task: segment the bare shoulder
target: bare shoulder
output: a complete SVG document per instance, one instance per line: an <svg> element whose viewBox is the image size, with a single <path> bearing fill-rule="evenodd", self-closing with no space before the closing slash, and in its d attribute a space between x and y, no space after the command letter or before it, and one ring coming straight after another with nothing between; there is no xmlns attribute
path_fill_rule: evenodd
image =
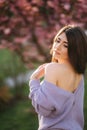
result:
<svg viewBox="0 0 87 130"><path fill-rule="evenodd" d="M61 74L62 76L62 70L64 73L65 66L62 64L57 63L53 62L48 64L47 64L45 68L45 80L46 80L55 84L56 84L56 82L60 76Z"/></svg>
<svg viewBox="0 0 87 130"><path fill-rule="evenodd" d="M50 73L54 72L55 73L60 72L64 72L65 69L65 71L68 70L67 66L65 64L55 63L57 62L53 62L48 64L47 64L45 68L46 71Z"/></svg>
<svg viewBox="0 0 87 130"><path fill-rule="evenodd" d="M53 62L55 63L50 63L46 65L45 70L45 78L44 76L45 80L48 80L46 81L50 82L63 89L67 91L74 92L75 89L76 91L76 87L77 88L80 81L82 77L82 75L79 75L74 72L70 67L71 66L64 65L66 64L61 64L57 63Z"/></svg>

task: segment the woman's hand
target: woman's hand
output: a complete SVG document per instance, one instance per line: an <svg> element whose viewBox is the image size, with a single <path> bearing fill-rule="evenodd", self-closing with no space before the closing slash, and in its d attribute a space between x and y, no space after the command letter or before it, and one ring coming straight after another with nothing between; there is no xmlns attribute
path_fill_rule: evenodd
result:
<svg viewBox="0 0 87 130"><path fill-rule="evenodd" d="M45 68L45 66L49 63L45 63L45 64L39 66L33 73L30 78L31 79L39 79L43 77L44 76Z"/></svg>

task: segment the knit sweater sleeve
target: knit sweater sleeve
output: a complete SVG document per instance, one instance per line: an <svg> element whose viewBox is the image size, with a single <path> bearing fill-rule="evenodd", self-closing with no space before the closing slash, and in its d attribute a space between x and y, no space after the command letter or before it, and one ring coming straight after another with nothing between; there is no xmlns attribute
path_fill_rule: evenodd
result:
<svg viewBox="0 0 87 130"><path fill-rule="evenodd" d="M70 96L68 92L68 95L66 91L66 94L64 91L60 91L60 89L58 89L58 87L54 85L53 84L46 81L43 81L43 83L40 83L40 81L35 79L34 80L30 80L29 84L30 88L29 97L32 101L32 105L34 106L36 112L41 115L45 116L49 116L53 114L51 113L55 113L56 109L60 112L61 110L62 107L63 109L63 105L69 97Z"/></svg>

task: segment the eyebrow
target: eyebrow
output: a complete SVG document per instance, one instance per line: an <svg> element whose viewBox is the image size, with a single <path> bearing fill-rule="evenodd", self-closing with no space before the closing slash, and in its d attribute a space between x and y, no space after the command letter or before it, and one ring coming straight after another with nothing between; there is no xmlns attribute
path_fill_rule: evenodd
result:
<svg viewBox="0 0 87 130"><path fill-rule="evenodd" d="M61 38L57 37L56 41L57 40L61 40ZM63 42L68 44L68 41L63 41Z"/></svg>

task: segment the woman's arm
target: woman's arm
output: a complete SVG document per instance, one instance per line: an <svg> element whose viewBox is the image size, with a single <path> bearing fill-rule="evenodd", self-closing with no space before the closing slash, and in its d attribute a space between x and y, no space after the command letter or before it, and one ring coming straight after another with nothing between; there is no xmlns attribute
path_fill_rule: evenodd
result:
<svg viewBox="0 0 87 130"><path fill-rule="evenodd" d="M37 113L44 116L51 116L56 115L51 113L55 113L56 108L56 104L57 105L57 109L58 111L57 115L60 112L63 107L62 107L64 103L67 99L70 96L64 93L66 92L60 90L55 84L56 84L56 77L58 78L56 74L57 73L56 68L57 70L55 63L51 63L45 66L45 68L43 67L40 68L42 69L37 70L37 74L36 72L32 74L31 78L29 79L31 79L29 83L30 88L30 92L29 96L32 101L32 105L33 105ZM40 83L40 82L39 78L41 77L41 73L43 70L44 74L43 74L45 79L43 83ZM55 105L55 100L56 102L57 104L56 103ZM35 77L36 75L36 79Z"/></svg>
<svg viewBox="0 0 87 130"><path fill-rule="evenodd" d="M32 104L34 107L36 112L41 115L45 116L49 116L53 110L54 110L53 105L51 98L51 94L50 96L49 92L47 92L46 86L42 84L40 84L40 81L36 79L32 79L34 80L30 80L29 84L30 88L29 98L32 100Z"/></svg>
<svg viewBox="0 0 87 130"><path fill-rule="evenodd" d="M46 116L50 115L50 114L53 109L53 106L52 108L51 103L47 97L49 95L46 95L43 89L44 89L40 83L40 77L41 79L44 75L45 78L45 68L47 64L48 63L44 64L38 67L31 76L30 79L29 83L30 89L29 97L32 101L32 105L34 106L36 112L39 114Z"/></svg>

